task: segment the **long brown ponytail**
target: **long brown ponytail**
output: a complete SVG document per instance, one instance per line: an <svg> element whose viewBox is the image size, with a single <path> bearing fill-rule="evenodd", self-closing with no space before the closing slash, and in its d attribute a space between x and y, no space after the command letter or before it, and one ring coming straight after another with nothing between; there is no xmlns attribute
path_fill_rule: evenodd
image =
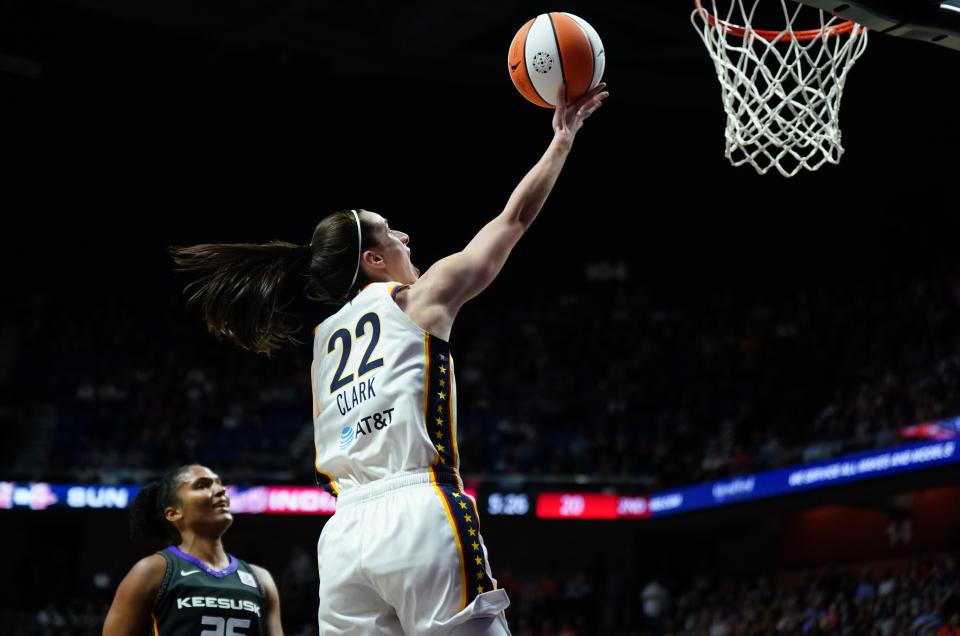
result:
<svg viewBox="0 0 960 636"><path fill-rule="evenodd" d="M199 277L185 288L190 303L200 304L208 330L219 339L225 339L246 350L268 354L284 344L297 342L296 336L299 326L291 324L290 317L284 310L290 301L280 297L284 281L309 257L309 247L278 241L265 244L206 244L172 248L175 263L180 271L199 273Z"/></svg>
<svg viewBox="0 0 960 636"><path fill-rule="evenodd" d="M292 295L283 296L291 274L305 274L307 297L321 303L320 320L340 308L367 279L357 267L361 252L375 244L372 226L361 222L362 236L358 243L357 220L352 211L346 210L327 215L316 227L309 246L278 241L262 244L207 244L170 248L178 271L197 273L198 277L185 288L190 303L199 303L209 332L219 339L224 339L246 350L269 354L286 344L296 344L300 324L286 309L293 300Z"/></svg>

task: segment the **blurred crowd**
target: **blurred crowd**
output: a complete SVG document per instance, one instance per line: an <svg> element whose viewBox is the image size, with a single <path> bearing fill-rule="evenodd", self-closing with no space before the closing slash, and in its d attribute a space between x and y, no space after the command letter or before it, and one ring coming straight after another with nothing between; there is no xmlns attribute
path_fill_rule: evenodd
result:
<svg viewBox="0 0 960 636"><path fill-rule="evenodd" d="M960 414L960 278L948 274L893 278L865 284L783 291L769 297L731 292L647 293L622 265L593 264L578 284L526 290L463 310L452 343L458 374L462 471L468 476L586 476L590 479L640 481L651 487L672 486L898 443L904 426ZM135 480L190 459L216 466L237 480L310 483L313 455L310 417L309 345L267 358L232 349L206 334L199 317L177 294L158 294L156 303L120 298L75 310L38 293L9 312L0 330L1 418L5 425L7 478L108 482Z"/></svg>
<svg viewBox="0 0 960 636"><path fill-rule="evenodd" d="M459 365L463 394L464 466L494 473L576 474L621 477L648 475L663 487L722 477L897 443L902 426L959 414L960 403L960 280L896 279L854 289L803 290L773 299L744 301L728 295L653 300L628 282L606 281L571 292L555 291L503 309L504 315L462 346L468 364Z"/></svg>
<svg viewBox="0 0 960 636"><path fill-rule="evenodd" d="M953 636L960 633L960 572L951 556L939 555L931 558L884 565L864 564L842 568L827 566L816 571L783 573L772 577L740 578L717 573L688 577L678 571L662 579L642 577L641 573L627 568L611 569L572 563L563 567L500 573L499 581L512 600L507 616L514 636L597 636L601 635L672 636L799 636L809 634L831 634L855 636ZM311 636L316 631L308 618L296 635Z"/></svg>
<svg viewBox="0 0 960 636"><path fill-rule="evenodd" d="M768 577L742 578L702 573L689 579L678 572L663 578L646 578L629 568L609 571L579 563L569 563L562 568L500 572L499 584L507 590L512 602L507 614L513 636L799 636L813 634L861 636L954 636L960 633L960 572L951 556L938 555L894 564L859 564L842 568L827 566L815 571L791 572ZM316 636L316 572L312 554L296 548L286 567L276 573L282 602L285 631L289 636ZM93 588L62 602L50 602L30 617L32 636L99 636L109 601Z"/></svg>
<svg viewBox="0 0 960 636"><path fill-rule="evenodd" d="M703 576L676 591L674 597L668 593L652 594L646 589L644 603L647 624L657 633L685 636L722 636L775 634L784 635L825 634L876 636L936 636L960 633L960 590L956 562L949 557L915 561L897 567L840 569L830 566L816 572L783 576L779 579L731 580L716 576Z"/></svg>

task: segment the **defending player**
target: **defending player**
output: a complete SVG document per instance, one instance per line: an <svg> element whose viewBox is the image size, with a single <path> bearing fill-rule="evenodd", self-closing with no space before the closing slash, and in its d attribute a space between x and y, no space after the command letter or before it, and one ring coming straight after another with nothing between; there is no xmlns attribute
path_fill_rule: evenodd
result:
<svg viewBox="0 0 960 636"><path fill-rule="evenodd" d="M282 636L278 593L274 581L267 570L238 559L224 551L222 537L233 521L226 492L218 476L205 466L188 465L166 474L158 481L145 486L137 496L131 508L131 538L136 542L162 541L168 545L165 549L142 559L134 565L118 587L104 625L103 636Z"/></svg>

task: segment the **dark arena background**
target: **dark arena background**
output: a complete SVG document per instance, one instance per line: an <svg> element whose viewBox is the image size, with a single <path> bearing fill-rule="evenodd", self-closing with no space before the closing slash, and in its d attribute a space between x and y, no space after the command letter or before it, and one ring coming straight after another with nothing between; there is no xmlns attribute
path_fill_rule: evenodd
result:
<svg viewBox="0 0 960 636"><path fill-rule="evenodd" d="M525 101L510 83L507 48L520 24L544 11L564 10L588 19L604 40L610 97L583 129L545 209L493 285L463 309L450 342L458 365L461 466L466 485L477 498L494 574L513 600L506 614L515 635L664 634L954 634L960 620L957 555L960 545L960 282L956 94L960 51L876 32L847 81L840 116L845 153L840 162L790 179L730 166L723 156L724 115L712 62L690 23L687 2L262 2L121 2L117 0L0 0L0 208L3 212L3 310L0 314L0 517L0 634L97 635L117 583L145 550L129 543L125 509L137 486L187 461L208 464L230 484L236 513L226 549L271 570L279 585L286 635L316 634L316 540L333 506L313 489L308 344L265 358L215 342L185 300L167 248L201 242L308 241L314 224L329 211L360 206L381 213L410 235L414 263L422 268L460 248L495 214L550 140L550 113ZM309 343L312 307L297 304Z"/></svg>

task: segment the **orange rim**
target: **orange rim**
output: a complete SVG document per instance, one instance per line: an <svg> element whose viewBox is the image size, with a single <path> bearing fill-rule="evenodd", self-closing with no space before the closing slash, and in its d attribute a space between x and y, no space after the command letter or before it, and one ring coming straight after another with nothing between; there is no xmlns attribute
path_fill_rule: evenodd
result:
<svg viewBox="0 0 960 636"><path fill-rule="evenodd" d="M829 37L851 33L858 25L852 20L846 20L838 24L821 29L813 29L793 31L789 30L779 31L750 29L750 33L771 42L780 40L787 41L793 40L802 41L808 41L825 35ZM702 6L701 0L694 0L696 10L707 23L713 27L720 26L737 37L744 37L747 32L745 27L719 20Z"/></svg>

